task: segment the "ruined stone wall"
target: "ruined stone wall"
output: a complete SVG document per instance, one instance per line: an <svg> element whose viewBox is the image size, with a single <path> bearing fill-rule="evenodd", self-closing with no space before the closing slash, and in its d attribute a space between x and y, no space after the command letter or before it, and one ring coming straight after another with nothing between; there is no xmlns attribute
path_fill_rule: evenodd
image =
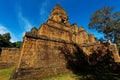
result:
<svg viewBox="0 0 120 80"><path fill-rule="evenodd" d="M115 44L111 44L109 47L110 51L113 53L113 57L115 62L120 62L120 57L119 53L117 49L117 45Z"/></svg>
<svg viewBox="0 0 120 80"><path fill-rule="evenodd" d="M79 44L84 43L95 43L96 42L94 38L94 35L89 35L83 28L79 28L76 26L66 26L56 22L54 22L50 20L49 19L48 23L46 23L42 24L42 25L38 31L39 35L43 35L47 37L58 39L60 39L64 40L68 42L71 42Z"/></svg>
<svg viewBox="0 0 120 80"><path fill-rule="evenodd" d="M88 34L82 27L78 28L77 24L70 25L68 20L68 16L67 16L65 11L59 6L57 5L54 9L49 18L47 22L42 24L38 31L27 32L24 37L23 46L22 44L21 52L18 64L17 63L16 69L11 79L12 80L41 80L44 78L51 77L60 74L71 72L75 69L78 70L81 66L85 65L84 67L86 66L86 62L91 64L94 65L98 63L96 62L105 62L106 60L110 61L111 58L115 60L115 61L117 60L113 58L118 58L117 61L120 62L120 57L119 57L115 46L111 45L107 45L96 43L96 40L94 39L94 35ZM74 68L73 70L70 68ZM77 69L76 68L75 66L77 66ZM108 57L109 55L109 59ZM85 64L84 62L85 60Z"/></svg>
<svg viewBox="0 0 120 80"><path fill-rule="evenodd" d="M49 21L45 22L51 26L61 29L64 29L66 31L72 31L73 33L74 29L71 29L73 28L69 26L58 22L57 22L50 19L47 20Z"/></svg>
<svg viewBox="0 0 120 80"><path fill-rule="evenodd" d="M0 63L5 63L12 64L16 64L18 62L20 53L20 49L16 48L2 48L2 51L0 57Z"/></svg>
<svg viewBox="0 0 120 80"><path fill-rule="evenodd" d="M93 44L83 44L79 45L79 46L87 56L91 55L93 52L94 51L96 50L97 52L98 47L101 47L101 45L97 43Z"/></svg>
<svg viewBox="0 0 120 80"><path fill-rule="evenodd" d="M31 80L35 79L34 80L40 79L40 80L44 78L54 76L60 74L69 73L72 71L69 68L68 64L68 60L66 59L73 59L73 62L74 60L74 54L76 57L78 56L82 54L90 64L97 64L97 60L99 63L99 60L104 60L103 56L104 57L108 52L109 48L107 45L106 47L102 44L96 43L92 44L94 43L89 44L91 43L76 44L79 45L76 47L74 43L70 42L68 42L58 39L51 38L39 36L33 36L30 32L28 36L28 34L25 35L23 44L20 57L19 62L17 66L17 69L13 76L12 80L17 80L22 79ZM70 58L68 57L72 55L73 55L73 58L71 56ZM112 54L114 54L114 51L112 50L113 51ZM98 57L94 56L94 52L96 56ZM82 52L80 51L81 49L82 51ZM70 64L74 65L71 63L70 63ZM114 56L113 58L115 58ZM111 47L112 49L112 46ZM76 55L77 53L77 56ZM67 57L69 58L66 58Z"/></svg>
<svg viewBox="0 0 120 80"><path fill-rule="evenodd" d="M20 79L25 79L32 80L33 78L36 79L40 79L45 77L54 76L59 74L68 73L66 72L71 72L71 71L67 69L66 61L64 56L61 50L61 48L65 47L65 46L70 48L68 49L70 49L72 53L74 48L74 46L73 45L69 43L62 42L59 40L55 40L57 41L50 39L44 38L40 38L40 36L38 40L38 38L25 37L24 39L23 46L21 51L21 55L20 58L21 56L19 63L21 63L17 65L18 69L18 75L16 71L17 78L16 76L15 80ZM27 79L26 78L27 76Z"/></svg>
<svg viewBox="0 0 120 80"><path fill-rule="evenodd" d="M42 35L46 36L47 37L58 39L66 40L67 41L71 41L69 39L70 35L69 32L61 29L59 29L53 26L53 27L49 25L45 24L43 24L40 29L39 34Z"/></svg>
<svg viewBox="0 0 120 80"><path fill-rule="evenodd" d="M78 34L76 36L76 43L78 44L85 43L89 43L89 38L87 32L83 30L83 31L78 32ZM90 41L90 43L91 43L91 42Z"/></svg>
<svg viewBox="0 0 120 80"><path fill-rule="evenodd" d="M93 34L88 34L88 36L89 42L94 43L92 42L96 42Z"/></svg>

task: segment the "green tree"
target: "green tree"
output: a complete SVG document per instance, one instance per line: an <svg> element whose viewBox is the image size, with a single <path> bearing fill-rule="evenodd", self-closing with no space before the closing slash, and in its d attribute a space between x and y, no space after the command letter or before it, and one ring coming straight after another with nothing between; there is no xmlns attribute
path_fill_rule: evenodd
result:
<svg viewBox="0 0 120 80"><path fill-rule="evenodd" d="M9 47L20 48L22 46L22 42L21 41L13 42L14 43L10 42L11 37L10 34L11 33L6 33L4 34L0 34L0 48L3 47Z"/></svg>
<svg viewBox="0 0 120 80"><path fill-rule="evenodd" d="M21 41L17 41L19 42L16 42L16 48L20 48L22 46L22 42Z"/></svg>
<svg viewBox="0 0 120 80"><path fill-rule="evenodd" d="M10 38L10 33L6 33L1 35L0 33L0 47L9 47L10 46L10 42L11 36Z"/></svg>
<svg viewBox="0 0 120 80"><path fill-rule="evenodd" d="M88 25L90 29L95 29L99 32L103 33L105 38L108 40L110 40L114 42L118 41L118 37L120 40L120 12L113 12L114 8L113 7L105 6L107 7L103 7L95 12L96 13L93 13L90 19L90 21L89 25Z"/></svg>
<svg viewBox="0 0 120 80"><path fill-rule="evenodd" d="M10 34L11 33L6 33L4 34L0 34L0 53L1 51L2 46L3 47L7 47L12 48L10 47L19 48L22 46L22 42L20 41L14 42L10 42L11 37Z"/></svg>
<svg viewBox="0 0 120 80"><path fill-rule="evenodd" d="M120 47L120 12L116 12L113 16L114 20L114 25L113 29L114 37L114 42L118 44L116 45L119 45Z"/></svg>

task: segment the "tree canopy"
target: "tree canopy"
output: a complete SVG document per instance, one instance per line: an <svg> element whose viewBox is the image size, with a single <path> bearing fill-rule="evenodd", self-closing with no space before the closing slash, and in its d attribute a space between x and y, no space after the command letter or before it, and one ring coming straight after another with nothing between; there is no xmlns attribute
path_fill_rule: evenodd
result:
<svg viewBox="0 0 120 80"><path fill-rule="evenodd" d="M11 36L10 38L10 33L6 33L2 35L0 33L0 47L9 47L10 46L10 42Z"/></svg>
<svg viewBox="0 0 120 80"><path fill-rule="evenodd" d="M120 38L120 12L116 12L112 11L114 10L114 8L109 6L104 6L106 7L103 7L93 13L90 19L90 21L89 25L88 25L90 29L95 29L99 32L103 33L105 38L108 40L110 40L116 43L118 42L116 41L120 42L119 40Z"/></svg>
<svg viewBox="0 0 120 80"><path fill-rule="evenodd" d="M22 42L20 41L14 42L10 42L11 37L10 34L11 33L6 33L4 34L0 34L0 48L3 47L11 47L20 48L22 44Z"/></svg>

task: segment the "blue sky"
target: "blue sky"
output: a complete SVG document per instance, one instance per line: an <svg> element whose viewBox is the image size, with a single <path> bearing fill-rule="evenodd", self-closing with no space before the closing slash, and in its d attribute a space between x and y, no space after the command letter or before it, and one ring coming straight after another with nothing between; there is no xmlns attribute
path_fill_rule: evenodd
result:
<svg viewBox="0 0 120 80"><path fill-rule="evenodd" d="M87 30L88 33L94 33L95 36L100 38L101 37L104 35L99 34L95 31L93 30L89 30L88 27L89 20L92 13L93 13L100 8L104 6L111 6L115 7L115 11L120 11L120 0L0 0L0 34L3 34L7 32L10 32L12 39L11 37L11 41L22 41L22 38L25 32L30 30L31 28L35 26L35 27L39 28L42 23L46 21L49 16L50 12L54 6L58 3L65 9L69 17L69 20L71 24L76 23L79 25L77 26L83 26L85 30Z"/></svg>

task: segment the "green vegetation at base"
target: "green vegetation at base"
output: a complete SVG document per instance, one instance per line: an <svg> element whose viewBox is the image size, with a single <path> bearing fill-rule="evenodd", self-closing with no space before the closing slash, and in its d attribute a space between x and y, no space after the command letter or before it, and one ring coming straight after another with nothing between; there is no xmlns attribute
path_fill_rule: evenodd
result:
<svg viewBox="0 0 120 80"><path fill-rule="evenodd" d="M10 77L14 69L14 67L10 67L5 69L0 69L0 80L9 80Z"/></svg>
<svg viewBox="0 0 120 80"><path fill-rule="evenodd" d="M87 72L81 73L78 75L72 74L68 74L60 75L56 76L43 79L44 80L120 80L120 74L118 73L107 72L101 71L103 72L95 71L92 70L91 72ZM4 69L0 69L0 80L9 80L10 77L14 69L14 67L9 67L11 68Z"/></svg>
<svg viewBox="0 0 120 80"><path fill-rule="evenodd" d="M77 76L73 74L65 74L63 75L59 75L54 77L43 79L44 80L77 80Z"/></svg>
<svg viewBox="0 0 120 80"><path fill-rule="evenodd" d="M98 74L82 74L78 76L74 74L69 74L61 75L49 78L43 79L44 80L120 80L120 76L119 78L120 74L110 73L100 73Z"/></svg>

